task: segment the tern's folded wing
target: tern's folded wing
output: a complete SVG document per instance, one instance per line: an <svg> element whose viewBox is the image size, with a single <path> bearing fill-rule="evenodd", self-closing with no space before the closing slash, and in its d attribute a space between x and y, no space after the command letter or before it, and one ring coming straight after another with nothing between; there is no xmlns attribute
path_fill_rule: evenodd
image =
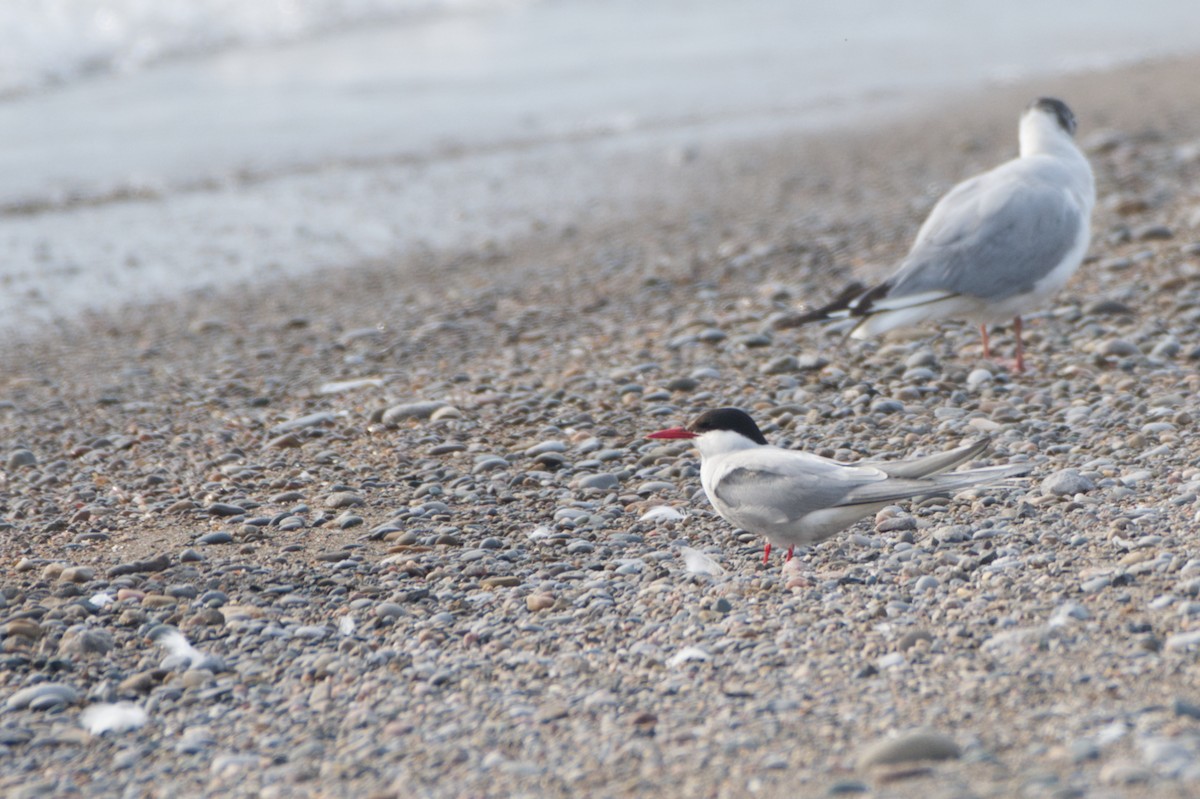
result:
<svg viewBox="0 0 1200 799"><path fill-rule="evenodd" d="M859 464L873 466L896 478L917 478L946 471L966 462L974 458L986 450L990 442L986 439L982 439L955 449L903 461L881 462L870 461Z"/></svg>
<svg viewBox="0 0 1200 799"><path fill-rule="evenodd" d="M740 463L736 458L714 480L715 497L740 517L750 517L765 523L778 525L799 519L813 512L845 504L848 496L867 485L887 481L887 475L876 467L848 466L807 454L771 448L760 447L752 450L753 454Z"/></svg>
<svg viewBox="0 0 1200 799"><path fill-rule="evenodd" d="M883 482L865 485L855 489L846 495L843 505L862 504L874 504L900 501L924 494L931 494L958 490L991 483L1026 474L1031 468L1026 464L1013 464L1005 466L990 467L966 471L932 475L919 479L891 478Z"/></svg>

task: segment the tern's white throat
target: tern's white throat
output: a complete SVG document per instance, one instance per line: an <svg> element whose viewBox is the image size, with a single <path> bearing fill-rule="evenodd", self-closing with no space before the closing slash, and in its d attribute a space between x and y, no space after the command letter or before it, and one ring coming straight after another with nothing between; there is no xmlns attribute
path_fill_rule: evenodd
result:
<svg viewBox="0 0 1200 799"><path fill-rule="evenodd" d="M740 433L729 430L709 430L697 437L694 442L702 457L712 457L740 450L756 448L760 445Z"/></svg>

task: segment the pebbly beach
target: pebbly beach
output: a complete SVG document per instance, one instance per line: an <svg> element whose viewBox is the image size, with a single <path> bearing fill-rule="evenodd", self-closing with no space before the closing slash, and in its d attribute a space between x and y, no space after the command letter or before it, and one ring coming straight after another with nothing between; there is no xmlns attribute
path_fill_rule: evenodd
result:
<svg viewBox="0 0 1200 799"><path fill-rule="evenodd" d="M1200 789L1200 374L1200 58L1180 57L945 95L866 125L611 158L613 172L645 192L510 236L188 294L26 327L7 335L0 353L0 703L0 791L9 796L501 797L1070 796L1188 797ZM829 300L844 283L888 274L934 202L954 183L1014 155L1019 110L1042 94L1069 101L1098 184L1091 245L1079 273L1025 331L1027 373L1012 372L1010 330L995 329L988 360L971 325L948 321L858 343L827 327L786 328L788 315ZM890 507L832 539L763 565L760 540L717 518L700 490L697 454L684 442L647 441L645 434L721 405L752 411L770 442L850 462L931 454L987 437L991 447L971 466L1028 463L1028 478ZM108 731L81 720L88 706L140 707L145 719Z"/></svg>

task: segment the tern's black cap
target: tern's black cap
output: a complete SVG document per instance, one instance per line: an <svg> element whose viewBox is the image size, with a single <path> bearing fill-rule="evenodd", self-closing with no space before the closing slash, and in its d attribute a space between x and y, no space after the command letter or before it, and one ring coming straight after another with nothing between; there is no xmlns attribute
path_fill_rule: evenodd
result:
<svg viewBox="0 0 1200 799"><path fill-rule="evenodd" d="M705 432L722 430L736 432L757 443L764 445L768 443L758 426L746 412L736 408L722 408L703 412L690 422L687 429L696 434L701 434Z"/></svg>

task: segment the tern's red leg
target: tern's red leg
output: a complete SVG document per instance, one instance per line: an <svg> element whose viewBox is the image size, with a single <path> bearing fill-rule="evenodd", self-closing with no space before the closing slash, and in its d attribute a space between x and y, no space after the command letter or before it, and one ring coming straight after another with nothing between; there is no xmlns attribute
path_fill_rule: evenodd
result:
<svg viewBox="0 0 1200 799"><path fill-rule="evenodd" d="M1014 317L1014 330L1016 341L1016 370L1019 372L1025 372L1023 353L1022 330L1022 320L1019 315Z"/></svg>
<svg viewBox="0 0 1200 799"><path fill-rule="evenodd" d="M789 561L793 558L794 545L789 547L785 560L784 562Z"/></svg>
<svg viewBox="0 0 1200 799"><path fill-rule="evenodd" d="M982 339L983 353L984 358L990 358L991 356L990 352L989 339L987 331L987 326L982 323L979 327Z"/></svg>

